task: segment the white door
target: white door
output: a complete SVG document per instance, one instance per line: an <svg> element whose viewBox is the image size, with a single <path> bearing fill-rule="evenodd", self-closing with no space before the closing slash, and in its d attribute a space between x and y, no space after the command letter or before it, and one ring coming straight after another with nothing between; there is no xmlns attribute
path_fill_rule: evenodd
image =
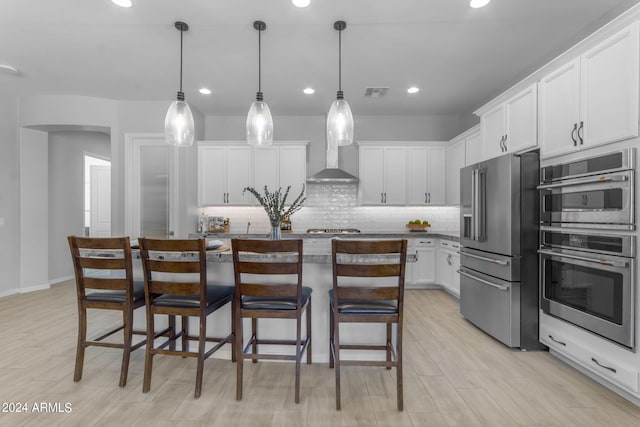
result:
<svg viewBox="0 0 640 427"><path fill-rule="evenodd" d="M446 147L429 147L427 154L428 183L427 192L427 200L428 204L444 204L446 200ZM464 163L464 150L460 154L462 160Z"/></svg>
<svg viewBox="0 0 640 427"><path fill-rule="evenodd" d="M227 187L226 182L226 169L227 165L226 148L221 146L198 144L198 202L199 206L219 205L225 204Z"/></svg>
<svg viewBox="0 0 640 427"><path fill-rule="evenodd" d="M278 147L262 147L260 148L254 148L253 151L254 178L253 183L254 188L261 193L264 186L268 187L270 191L276 190L280 186L279 173L279 151Z"/></svg>
<svg viewBox="0 0 640 427"><path fill-rule="evenodd" d="M581 65L581 91L580 114L584 129L581 133L584 146L593 146L638 136L639 52L638 21L629 27L608 39L583 55Z"/></svg>
<svg viewBox="0 0 640 427"><path fill-rule="evenodd" d="M478 130L478 132L471 134L466 138L465 143L466 147L465 166L477 163L483 160L483 150L481 134Z"/></svg>
<svg viewBox="0 0 640 427"><path fill-rule="evenodd" d="M505 133L505 116L504 107L502 104L485 113L481 117L481 128L484 152L484 158L488 159L499 156L503 153L503 149L501 143Z"/></svg>
<svg viewBox="0 0 640 427"><path fill-rule="evenodd" d="M90 170L90 237L111 237L111 166L105 166L91 165Z"/></svg>
<svg viewBox="0 0 640 427"><path fill-rule="evenodd" d="M385 192L384 202L388 205L402 205L406 204L406 151L405 147L384 147L384 168Z"/></svg>
<svg viewBox="0 0 640 427"><path fill-rule="evenodd" d="M461 140L451 146L447 147L447 180L446 184L447 190L447 204L456 205L460 204L460 169L466 165L465 158L465 153L466 147L465 140Z"/></svg>
<svg viewBox="0 0 640 427"><path fill-rule="evenodd" d="M427 204L428 181L427 160L427 147L407 147L407 185L409 190L408 195L408 204L413 205L422 205Z"/></svg>
<svg viewBox="0 0 640 427"><path fill-rule="evenodd" d="M382 173L384 162L384 154L383 147L359 147L359 169L361 200L362 204L371 205L380 205L383 203L384 183L384 178Z"/></svg>
<svg viewBox="0 0 640 427"><path fill-rule="evenodd" d="M279 184L285 191L288 186L291 186L290 197L297 197L306 181L306 146L301 146L289 147L283 146L279 148ZM295 199L289 199L290 202Z"/></svg>
<svg viewBox="0 0 640 427"><path fill-rule="evenodd" d="M579 120L580 72L578 58L542 78L539 85L540 96L539 101L539 121L541 156L550 157L567 153L575 150L577 146L577 129Z"/></svg>
<svg viewBox="0 0 640 427"><path fill-rule="evenodd" d="M503 144L508 152L516 152L536 147L537 145L537 86L534 82L534 84L508 100L505 104L506 124L505 139Z"/></svg>
<svg viewBox="0 0 640 427"><path fill-rule="evenodd" d="M251 174L251 148L247 146L245 147L227 147L227 204L236 205L250 205L254 198L248 193L243 193L243 189L252 185Z"/></svg>

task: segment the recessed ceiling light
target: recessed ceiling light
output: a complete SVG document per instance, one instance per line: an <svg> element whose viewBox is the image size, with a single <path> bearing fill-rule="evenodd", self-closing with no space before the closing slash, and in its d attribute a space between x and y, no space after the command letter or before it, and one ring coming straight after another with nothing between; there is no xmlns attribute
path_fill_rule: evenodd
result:
<svg viewBox="0 0 640 427"><path fill-rule="evenodd" d="M1 72L5 72L9 74L13 74L16 75L20 74L20 71L16 68L10 65L6 64L0 64L0 70Z"/></svg>
<svg viewBox="0 0 640 427"><path fill-rule="evenodd" d="M308 87L304 89L303 92L308 95L316 93L315 92L315 90L313 88L309 87Z"/></svg>
<svg viewBox="0 0 640 427"><path fill-rule="evenodd" d="M126 8L128 8L132 6L132 1L130 0L111 0L112 2L118 6Z"/></svg>
<svg viewBox="0 0 640 427"><path fill-rule="evenodd" d="M310 0L292 0L293 5L300 8L308 7L310 4Z"/></svg>
<svg viewBox="0 0 640 427"><path fill-rule="evenodd" d="M421 90L418 87L414 86L411 87L407 89L407 93L412 94L418 93Z"/></svg>
<svg viewBox="0 0 640 427"><path fill-rule="evenodd" d="M199 89L199 92L204 95L209 95L213 92L209 89L207 88L202 87L204 88Z"/></svg>
<svg viewBox="0 0 640 427"><path fill-rule="evenodd" d="M485 6L491 1L489 0L470 0L470 7L475 8L480 8Z"/></svg>

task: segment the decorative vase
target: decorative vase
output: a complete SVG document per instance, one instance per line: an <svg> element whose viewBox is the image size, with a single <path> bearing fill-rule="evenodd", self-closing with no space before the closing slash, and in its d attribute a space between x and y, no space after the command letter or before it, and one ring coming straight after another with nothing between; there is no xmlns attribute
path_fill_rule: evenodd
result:
<svg viewBox="0 0 640 427"><path fill-rule="evenodd" d="M271 233L270 238L273 240L280 240L281 236L280 221L275 220L271 220Z"/></svg>

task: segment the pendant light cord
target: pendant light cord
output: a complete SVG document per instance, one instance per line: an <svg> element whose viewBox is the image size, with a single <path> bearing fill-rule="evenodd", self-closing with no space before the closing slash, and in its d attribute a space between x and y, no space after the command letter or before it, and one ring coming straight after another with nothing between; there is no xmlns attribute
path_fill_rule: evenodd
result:
<svg viewBox="0 0 640 427"><path fill-rule="evenodd" d="M184 30L181 29L180 32L180 91L182 94L183 90L182 84L183 76L183 36Z"/></svg>
<svg viewBox="0 0 640 427"><path fill-rule="evenodd" d="M259 40L259 59L258 68L259 72L258 79L258 92L261 92L261 34L262 30L258 30Z"/></svg>
<svg viewBox="0 0 640 427"><path fill-rule="evenodd" d="M342 30L339 30L339 91L342 92L341 81L341 36Z"/></svg>

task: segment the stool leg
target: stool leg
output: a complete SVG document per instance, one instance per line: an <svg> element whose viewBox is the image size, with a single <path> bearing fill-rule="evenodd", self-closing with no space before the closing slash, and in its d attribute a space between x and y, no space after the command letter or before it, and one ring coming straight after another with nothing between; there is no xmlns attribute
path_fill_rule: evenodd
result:
<svg viewBox="0 0 640 427"><path fill-rule="evenodd" d="M199 398L201 394L202 383L204 362L205 349L206 327L206 319L204 314L201 311L199 321L198 351L197 369L196 376L196 384L195 389L194 398ZM184 322L184 315L183 320Z"/></svg>
<svg viewBox="0 0 640 427"><path fill-rule="evenodd" d="M232 353L231 358L232 362L237 362L237 353L236 342L237 336L236 331L237 325L235 300L231 300L231 331L233 337L231 343L232 349Z"/></svg>
<svg viewBox="0 0 640 427"><path fill-rule="evenodd" d="M307 331L306 331L309 342L306 350L307 354L307 364L312 364L312 335L311 331L312 313L311 308L312 306L311 301L311 297L309 297L307 309L306 314L306 321Z"/></svg>
<svg viewBox="0 0 640 427"><path fill-rule="evenodd" d="M169 329L170 327L169 336L170 341L169 348L170 350L175 351L176 347L175 340L176 335L175 330L176 330L175 315L170 315L168 316L169 324Z"/></svg>
<svg viewBox="0 0 640 427"><path fill-rule="evenodd" d="M334 319L334 337L333 346L335 353L335 364L336 386L336 409L339 410L341 409L341 398L340 365L340 355L339 332L339 320L336 322Z"/></svg>
<svg viewBox="0 0 640 427"><path fill-rule="evenodd" d="M182 350L184 351L188 351L188 347L189 325L189 320L188 316L181 316L182 332ZM183 356L184 359L187 356Z"/></svg>
<svg viewBox="0 0 640 427"><path fill-rule="evenodd" d="M391 351L392 341L392 325L391 323L387 323L386 328L386 360L388 363L386 367L387 370L390 370L391 368L390 362L392 361L392 355Z"/></svg>
<svg viewBox="0 0 640 427"><path fill-rule="evenodd" d="M148 307L147 316L147 337L145 357L145 365L143 383L143 393L147 393L150 389L152 369L152 362L154 346L154 337L155 333L154 324L154 315Z"/></svg>
<svg viewBox="0 0 640 427"><path fill-rule="evenodd" d="M258 329L257 318L253 318L251 319L252 327L252 351L254 355L258 353L257 337ZM252 363L257 363L258 359L252 359Z"/></svg>
<svg viewBox="0 0 640 427"><path fill-rule="evenodd" d="M300 309L297 314L296 321L296 357L295 380L295 403L299 403L300 387L300 374L301 356L302 358L301 349L301 336L302 310Z"/></svg>
<svg viewBox="0 0 640 427"><path fill-rule="evenodd" d="M74 375L74 382L80 381L83 372L83 368L84 356L86 347L87 319L87 313L84 307L80 306L78 312L78 335L77 342L76 359Z"/></svg>
<svg viewBox="0 0 640 427"><path fill-rule="evenodd" d="M235 342L237 362L236 363L237 376L236 381L236 400L242 400L243 388L243 368L244 354L242 346L243 346L243 324L240 311L242 310L237 305L236 310L236 338Z"/></svg>
<svg viewBox="0 0 640 427"><path fill-rule="evenodd" d="M119 385L120 387L124 387L126 384L131 351L132 337L133 310L129 305L123 312L123 316L124 328L123 335L124 339L123 346L123 353L122 360L121 373Z"/></svg>
<svg viewBox="0 0 640 427"><path fill-rule="evenodd" d="M401 323L398 323L397 328L396 352L397 358L397 363L396 367L397 373L397 405L399 411L403 411L403 371L402 356L403 358L402 349L402 327Z"/></svg>
<svg viewBox="0 0 640 427"><path fill-rule="evenodd" d="M333 311L331 303L329 305L329 318L330 322L329 329L330 327L329 342L329 348L330 352L329 357L330 355L329 366L330 368L334 368L334 349L333 351L334 345L334 318Z"/></svg>

